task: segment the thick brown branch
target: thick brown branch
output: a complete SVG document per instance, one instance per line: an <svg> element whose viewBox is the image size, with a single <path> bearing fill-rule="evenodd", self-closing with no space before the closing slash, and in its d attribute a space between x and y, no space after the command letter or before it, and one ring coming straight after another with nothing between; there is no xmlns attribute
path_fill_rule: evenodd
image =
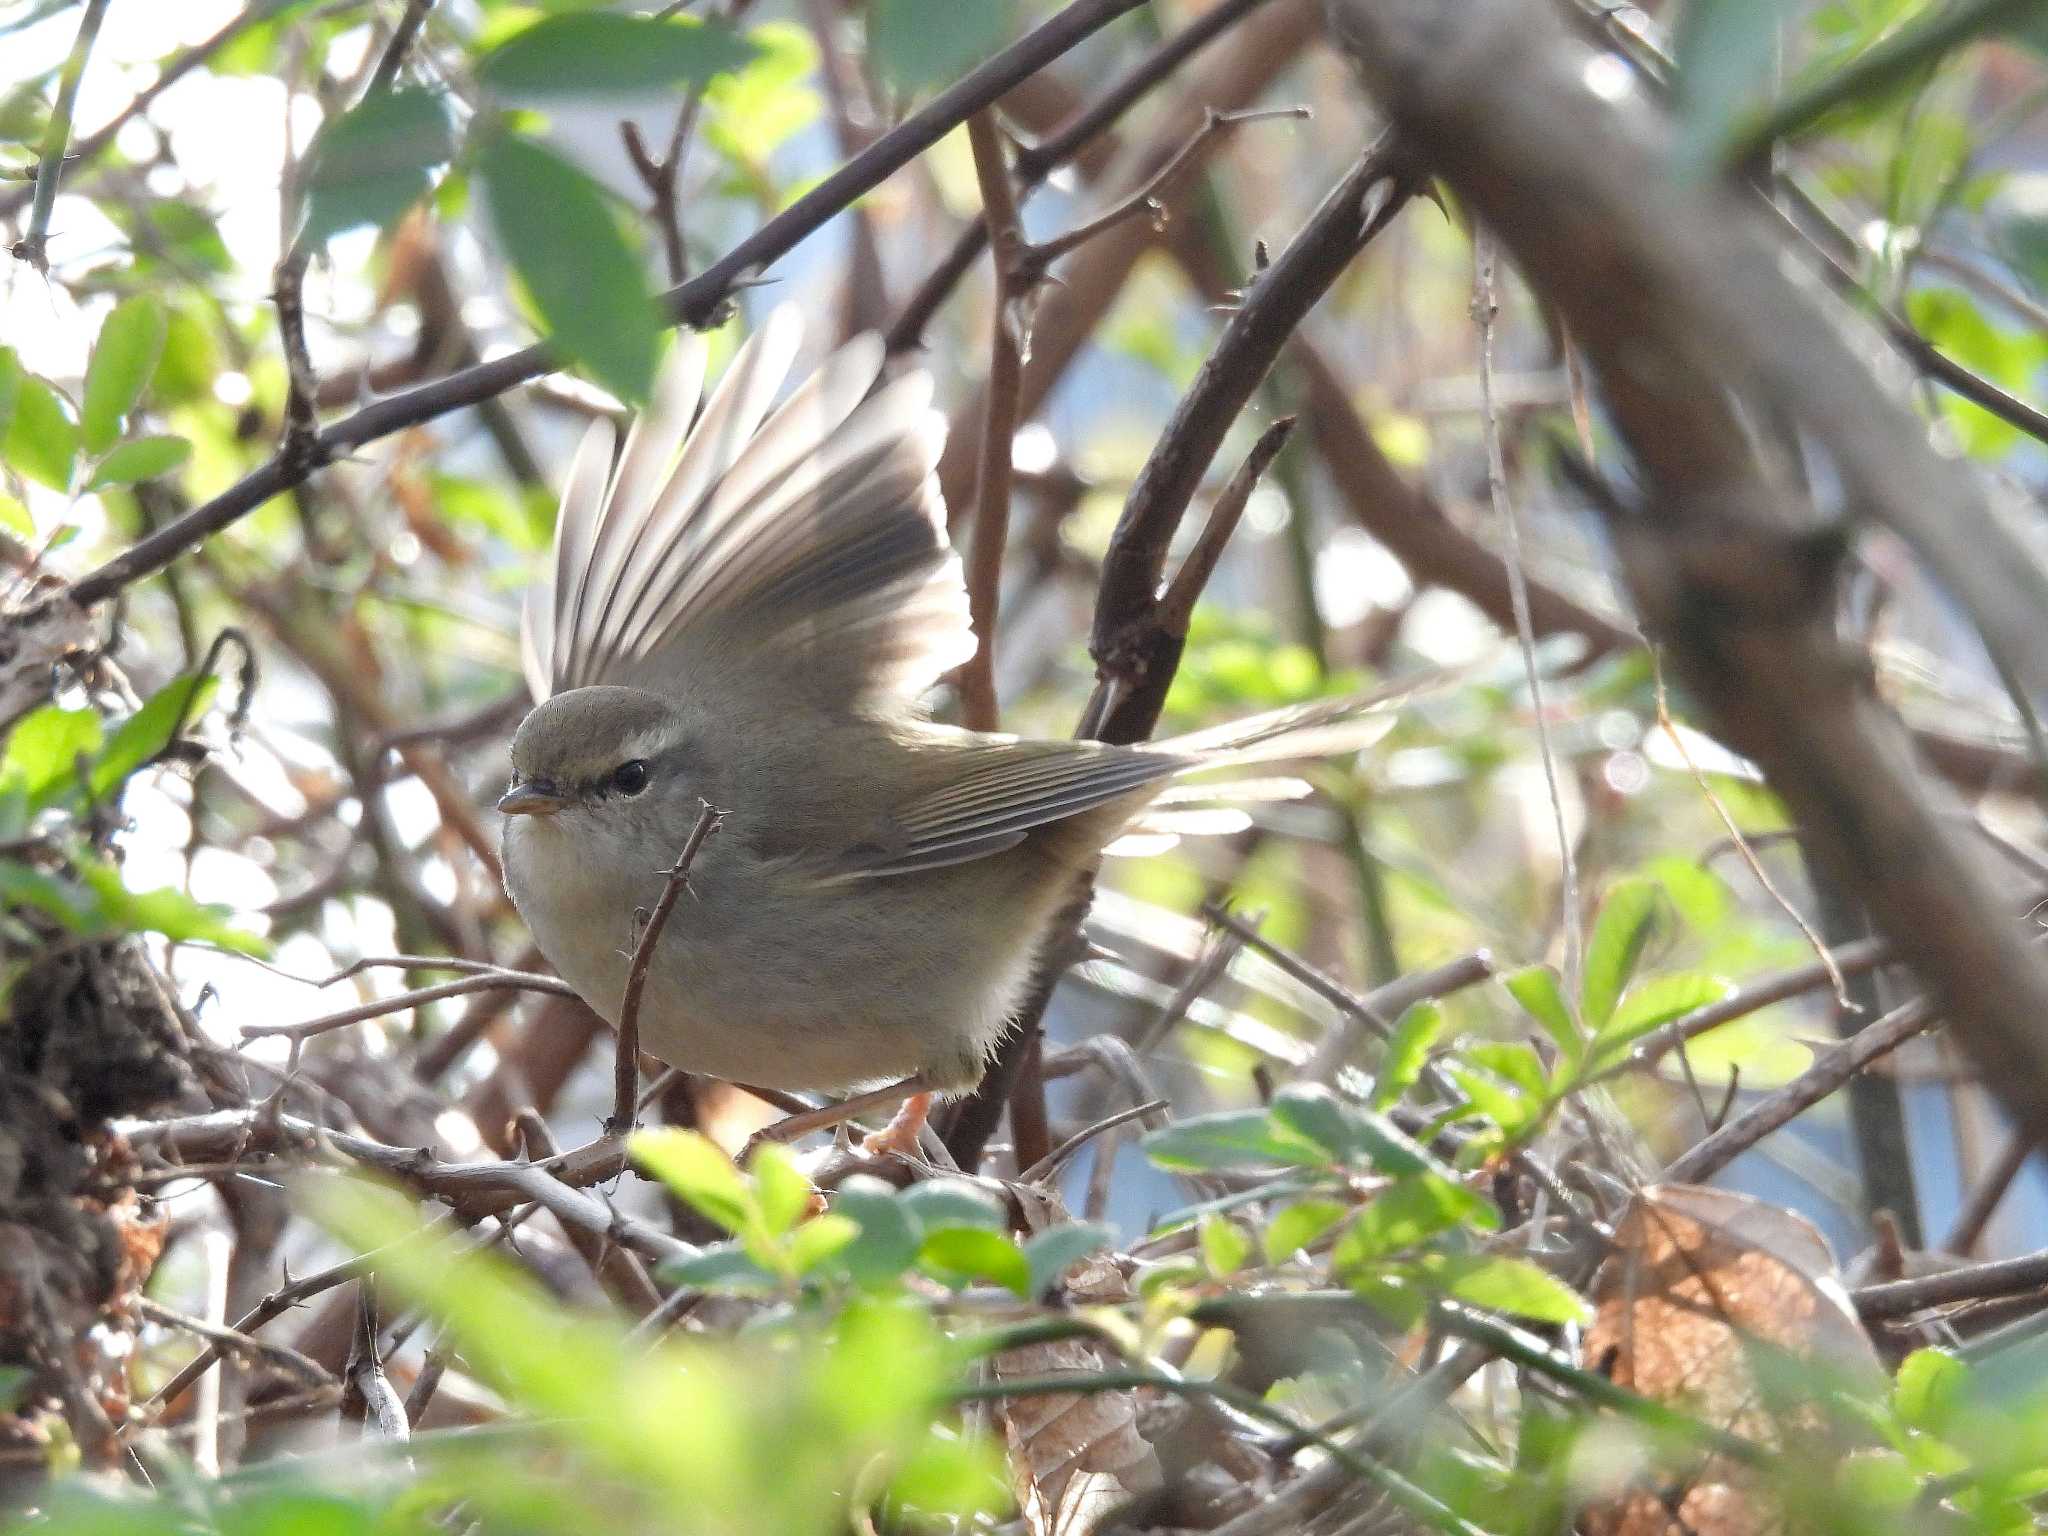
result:
<svg viewBox="0 0 2048 1536"><path fill-rule="evenodd" d="M1884 388L1813 292L1801 289L1772 229L1741 194L1670 174L1670 125L1639 99L1605 100L1586 85L1594 52L1536 0L1474 0L1452 12L1421 0L1330 0L1336 27L1395 123L1512 249L1536 292L1563 316L1599 372L1610 405L1652 488L1643 513L1605 506L1645 624L1669 646L1726 742L1759 763L1834 880L1857 897L1924 983L2019 1124L2048 1124L2048 971L2020 934L1982 851L1958 834L1955 808L1917 772L1905 740L1834 633L1832 576L1840 547L1780 464L1763 461L1736 402L1799 424L1832 459L1853 504L1901 533L1976 620L1995 655L2034 692L2048 681L2048 656L2036 642L2048 581L1995 515L1971 471L1932 452L1923 425Z"/></svg>
<svg viewBox="0 0 2048 1536"><path fill-rule="evenodd" d="M1090 645L1103 685L1110 694L1109 709L1091 709L1105 740L1142 740L1154 724L1172 670L1155 657L1159 592L1169 545L1218 449L1299 323L1348 264L1405 204L1412 188L1400 157L1385 142L1373 146L1323 201L1300 233L1254 282L1170 420L1133 486L1104 561Z"/></svg>
<svg viewBox="0 0 2048 1536"><path fill-rule="evenodd" d="M1015 192L1005 160L1001 135L991 110L983 110L968 121L968 133L987 223L993 231L992 249L995 274L989 369L977 461L972 535L967 573L970 618L977 640L976 652L959 670L963 722L972 729L995 730L1000 720L994 684L994 654L1003 560L1007 541L1013 472L1013 441L1017 427L1031 279L1023 270L1025 246Z"/></svg>

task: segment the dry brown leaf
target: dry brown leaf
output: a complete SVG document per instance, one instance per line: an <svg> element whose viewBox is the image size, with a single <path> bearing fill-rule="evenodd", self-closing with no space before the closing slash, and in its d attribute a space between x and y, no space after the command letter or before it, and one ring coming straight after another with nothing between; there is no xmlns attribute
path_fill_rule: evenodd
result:
<svg viewBox="0 0 2048 1536"><path fill-rule="evenodd" d="M1726 1190L1675 1184L1646 1187L1632 1202L1615 1233L1616 1250L1594 1280L1595 1317L1585 1336L1583 1364L1631 1390L1764 1446L1787 1448L1821 1437L1828 1427L1817 1410L1786 1417L1767 1400L1755 1373L1750 1346L1756 1343L1839 1374L1882 1376L1876 1355L1854 1311L1825 1241L1809 1221L1777 1207ZM1782 1518L1756 1490L1741 1466L1714 1455L1676 1486L1636 1486L1589 1508L1581 1519L1586 1536L1751 1536L1782 1530Z"/></svg>
<svg viewBox="0 0 2048 1536"><path fill-rule="evenodd" d="M1055 1393L997 1400L997 1416L1006 1444L1013 1489L1032 1536L1090 1536L1111 1512L1136 1494L1161 1484L1161 1471L1156 1455L1137 1427L1142 1398L1133 1390L1087 1393ZM1118 1363L1102 1346L1084 1338L1030 1345L996 1355L991 1365L996 1380L1112 1369ZM1109 1260L1095 1256L1077 1265L1065 1287L1078 1302L1105 1305L1128 1299L1129 1289L1120 1271Z"/></svg>

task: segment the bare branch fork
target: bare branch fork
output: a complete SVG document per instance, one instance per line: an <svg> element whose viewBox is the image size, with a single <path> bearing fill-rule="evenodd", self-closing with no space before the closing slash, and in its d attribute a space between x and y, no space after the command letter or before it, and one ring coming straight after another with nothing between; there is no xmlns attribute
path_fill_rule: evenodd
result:
<svg viewBox="0 0 2048 1536"><path fill-rule="evenodd" d="M664 886L637 939L621 1003L616 1045L613 1112L605 1125L606 1136L623 1136L634 1128L638 1094L639 1018L643 995L656 950L679 897L688 884L689 873L705 841L719 826L725 813L700 800L701 813L672 866L668 869Z"/></svg>
<svg viewBox="0 0 2048 1536"><path fill-rule="evenodd" d="M1100 680L1076 733L1122 744L1143 740L1155 725L1184 643L1163 620L1163 577L1170 545L1223 441L1303 318L1362 249L1405 205L1411 189L1402 160L1385 141L1373 145L1326 197L1281 255L1257 277L1156 444L1133 487L1105 559L1091 642ZM1040 968L1015 1027L976 1093L953 1108L943 1132L949 1149L963 1168L974 1167L1037 1041L1038 1023L1063 963L1054 957ZM1057 923L1076 927L1086 912L1092 882L1082 882ZM1191 601L1185 586L1174 598L1176 610Z"/></svg>
<svg viewBox="0 0 2048 1536"><path fill-rule="evenodd" d="M1132 105L1170 76L1186 60L1269 0L1221 0L1116 79L1099 97L1046 138L1018 148L1011 166L1020 202L1059 168L1104 135ZM990 226L985 213L963 229L952 248L902 307L886 334L886 347L891 354L920 346L925 326L989 242Z"/></svg>
<svg viewBox="0 0 2048 1536"><path fill-rule="evenodd" d="M959 672L964 722L975 729L992 730L1000 723L993 682L995 632L1012 491L1012 445L1021 409L1022 370L1029 351L1030 310L1037 290L1050 279L1050 264L1097 236L1142 213L1163 226L1164 208L1159 199L1168 185L1197 159L1212 138L1244 122L1310 116L1305 107L1207 112L1203 125L1143 185L1100 215L1043 242L1031 243L1023 235L1017 194L991 108L977 114L967 123L996 275L993 332L982 429L977 455L973 533L967 575L971 620L980 644Z"/></svg>

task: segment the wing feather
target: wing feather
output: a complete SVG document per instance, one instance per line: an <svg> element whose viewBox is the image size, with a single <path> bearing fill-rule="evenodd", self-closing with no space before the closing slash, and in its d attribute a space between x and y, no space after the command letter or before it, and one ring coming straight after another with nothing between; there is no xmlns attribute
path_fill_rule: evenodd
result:
<svg viewBox="0 0 2048 1536"><path fill-rule="evenodd" d="M915 695L973 652L961 567L947 541L935 470L943 438L922 373L874 388L885 357L879 338L861 337L832 355L776 407L800 341L796 311L784 305L750 339L697 414L706 352L701 337L684 337L674 348L647 413L635 424L611 472L612 431L593 427L573 465L558 520L551 589L530 593L523 614L522 657L536 697L598 682L629 682L656 688L708 686L719 669L696 666L712 648L741 649L772 678L852 708L874 699Z"/></svg>
<svg viewBox="0 0 2048 1536"><path fill-rule="evenodd" d="M1123 799L1194 765L1189 759L1153 750L1116 747L1087 742L1022 741L999 737L975 739L949 750L946 778L897 812L882 844L860 849L831 873L838 878L880 878L981 858L1016 845L1031 830Z"/></svg>

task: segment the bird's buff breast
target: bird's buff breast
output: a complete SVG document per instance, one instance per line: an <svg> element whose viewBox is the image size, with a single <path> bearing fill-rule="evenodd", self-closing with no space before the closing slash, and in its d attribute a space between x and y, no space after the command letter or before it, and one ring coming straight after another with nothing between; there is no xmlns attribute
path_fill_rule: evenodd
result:
<svg viewBox="0 0 2048 1536"><path fill-rule="evenodd" d="M774 873L722 851L707 843L656 947L638 1017L642 1049L671 1065L731 1080L794 1090L837 1090L926 1072L948 1086L968 1086L978 1078L986 1051L1005 1026L1015 984L970 961L941 936L926 931L924 943L888 945L845 891L799 896L778 887ZM569 814L545 820L520 816L508 823L503 848L507 888L544 956L601 1017L617 1026L640 913L651 910L664 884L653 857L624 861L650 870L645 879L610 880ZM1014 969L1020 982L1028 954L1020 952Z"/></svg>

